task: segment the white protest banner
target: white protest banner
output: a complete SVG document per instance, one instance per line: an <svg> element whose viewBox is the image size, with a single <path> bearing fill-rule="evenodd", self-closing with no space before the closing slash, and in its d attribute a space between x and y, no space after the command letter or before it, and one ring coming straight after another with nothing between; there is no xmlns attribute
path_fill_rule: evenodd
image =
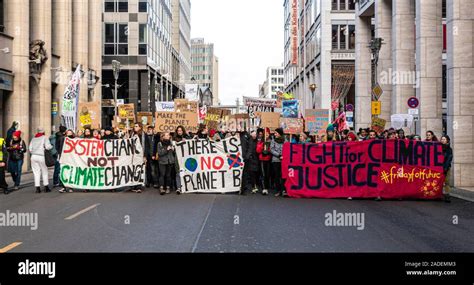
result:
<svg viewBox="0 0 474 285"><path fill-rule="evenodd" d="M97 190L102 190L115 189L130 186L144 185L145 169L142 146L138 137L133 138L124 140L117 140L73 139L66 138L64 144L63 151L60 160L61 167L60 178L65 187L74 189Z"/></svg>
<svg viewBox="0 0 474 285"><path fill-rule="evenodd" d="M79 94L80 90L81 72L81 67L82 66L78 65L64 93L62 101L61 116L61 124L68 129L75 130L77 129L77 113Z"/></svg>
<svg viewBox="0 0 474 285"><path fill-rule="evenodd" d="M240 191L244 164L243 162L241 142L239 137L232 137L218 142L206 140L186 140L176 144L176 153L180 168L180 175L183 193L228 193Z"/></svg>
<svg viewBox="0 0 474 285"><path fill-rule="evenodd" d="M173 102L156 102L156 111L159 112L174 112L175 110L175 103Z"/></svg>
<svg viewBox="0 0 474 285"><path fill-rule="evenodd" d="M199 101L198 92L198 85L196 84L185 84L185 98L191 101Z"/></svg>
<svg viewBox="0 0 474 285"><path fill-rule="evenodd" d="M259 98L243 97L244 103L244 105L248 107L248 113L250 117L250 119L252 119L256 118L256 116L255 112L274 112L274 110L277 106L277 100L275 99L265 99Z"/></svg>

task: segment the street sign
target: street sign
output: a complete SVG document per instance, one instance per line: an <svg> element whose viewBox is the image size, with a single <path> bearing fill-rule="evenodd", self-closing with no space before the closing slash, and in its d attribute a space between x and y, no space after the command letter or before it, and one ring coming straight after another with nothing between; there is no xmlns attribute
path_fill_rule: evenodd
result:
<svg viewBox="0 0 474 285"><path fill-rule="evenodd" d="M347 111L346 114L346 121L349 128L353 128L354 126L354 112L352 111Z"/></svg>
<svg viewBox="0 0 474 285"><path fill-rule="evenodd" d="M419 115L419 109L409 109L408 112L409 115L416 116L414 115Z"/></svg>
<svg viewBox="0 0 474 285"><path fill-rule="evenodd" d="M418 98L414 97L411 97L408 101L408 106L413 109L414 109L418 108L420 103Z"/></svg>
<svg viewBox="0 0 474 285"><path fill-rule="evenodd" d="M354 110L354 105L350 104L347 104L346 107L346 111L349 112L353 112Z"/></svg>
<svg viewBox="0 0 474 285"><path fill-rule="evenodd" d="M375 116L381 115L381 102L377 101L373 101L372 104L372 115Z"/></svg>
<svg viewBox="0 0 474 285"><path fill-rule="evenodd" d="M383 94L383 90L379 84L377 83L375 87L373 88L372 93L372 94L376 100L377 101L379 101L380 98Z"/></svg>
<svg viewBox="0 0 474 285"><path fill-rule="evenodd" d="M59 103L57 102L52 102L52 106L51 111L52 111L52 115L55 116L58 114Z"/></svg>

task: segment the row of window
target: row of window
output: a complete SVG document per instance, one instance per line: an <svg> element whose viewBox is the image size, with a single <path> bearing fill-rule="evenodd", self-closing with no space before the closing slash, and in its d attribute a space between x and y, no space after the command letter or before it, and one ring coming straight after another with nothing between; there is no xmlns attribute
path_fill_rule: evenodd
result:
<svg viewBox="0 0 474 285"><path fill-rule="evenodd" d="M332 10L341 11L348 10L352 11L355 10L355 0L332 0Z"/></svg>
<svg viewBox="0 0 474 285"><path fill-rule="evenodd" d="M271 71L271 75L283 75L283 69L272 69Z"/></svg>
<svg viewBox="0 0 474 285"><path fill-rule="evenodd" d="M332 25L332 49L335 50L347 50L347 49L351 50L355 49L355 25Z"/></svg>
<svg viewBox="0 0 474 285"><path fill-rule="evenodd" d="M104 5L104 12L129 12L129 5L128 0L105 0ZM138 12L147 12L147 9L148 5L147 0L139 0L138 7Z"/></svg>

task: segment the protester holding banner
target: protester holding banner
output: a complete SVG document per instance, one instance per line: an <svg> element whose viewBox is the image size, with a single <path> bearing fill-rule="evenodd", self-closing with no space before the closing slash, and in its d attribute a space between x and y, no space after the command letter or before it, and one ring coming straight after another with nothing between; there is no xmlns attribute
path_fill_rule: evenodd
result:
<svg viewBox="0 0 474 285"><path fill-rule="evenodd" d="M93 138L97 140L101 140L101 136L99 130L95 129L93 131Z"/></svg>
<svg viewBox="0 0 474 285"><path fill-rule="evenodd" d="M186 131L186 130L184 126L178 126L175 131L173 141L176 142L180 142L183 140L191 139L192 138Z"/></svg>
<svg viewBox="0 0 474 285"><path fill-rule="evenodd" d="M153 147L158 139L154 132L154 126L148 126L145 138L144 148L144 152L146 167L146 177L145 184L146 188L154 187L158 188L157 162L153 156Z"/></svg>
<svg viewBox="0 0 474 285"><path fill-rule="evenodd" d="M282 169L281 164L283 157L283 146L285 142L284 136L284 132L282 128L277 128L274 133L274 138L271 142L270 151L272 155L272 166L274 186L276 192L275 197L279 197L281 196L286 197L287 195L284 186L282 176Z"/></svg>
<svg viewBox="0 0 474 285"><path fill-rule="evenodd" d="M438 142L438 138L436 136L433 131L427 131L426 133L426 137L425 141L428 142Z"/></svg>
<svg viewBox="0 0 474 285"><path fill-rule="evenodd" d="M204 139L209 140L209 131L206 125L204 124L200 124L198 130L194 139Z"/></svg>
<svg viewBox="0 0 474 285"><path fill-rule="evenodd" d="M173 143L175 144L183 141L184 140L188 140L192 138L186 131L185 127L183 126L178 126L175 131L173 139ZM172 176L175 177L175 183L178 195L182 193L182 187L180 173L180 169L178 160L176 159L175 165L174 172Z"/></svg>
<svg viewBox="0 0 474 285"><path fill-rule="evenodd" d="M161 136L160 141L156 143L155 150L156 150L154 154L155 158L158 157L159 167L159 187L160 195L170 194L175 180L172 176L172 171L175 166L175 157L174 148L172 144L170 133L162 133Z"/></svg>
<svg viewBox="0 0 474 285"><path fill-rule="evenodd" d="M256 151L257 143L257 135L256 131L252 131L250 136L247 140L247 150L244 157L245 167L247 167L248 171L247 189L251 191L255 194L262 190L259 181L258 168L259 170L259 162L258 155Z"/></svg>
<svg viewBox="0 0 474 285"><path fill-rule="evenodd" d="M18 130L13 133L12 139L7 149L9 154L8 159L8 170L11 174L14 184L14 190L17 190L20 185L21 181L22 168L24 159L24 153L28 151L25 142L21 138L21 131Z"/></svg>
<svg viewBox="0 0 474 285"><path fill-rule="evenodd" d="M450 138L447 134L441 138L444 159L443 168L444 174L446 178L445 181L443 190L444 198L445 202L449 203L451 202L450 197L451 188L450 185L450 181L451 167L453 159L453 151L450 144Z"/></svg>
<svg viewBox="0 0 474 285"><path fill-rule="evenodd" d="M45 158L45 150L50 151L53 147L47 138L46 139L44 128L39 127L35 136L31 141L29 145L29 150L31 154L31 166L33 171L34 177L34 182L36 189L36 193L41 193L41 178L43 179L44 191L47 192L51 192L49 186L48 169L46 165Z"/></svg>
<svg viewBox="0 0 474 285"><path fill-rule="evenodd" d="M71 129L64 131L64 136L61 136L56 142L56 148L58 152L59 156L58 157L57 164L59 168L58 178L59 180L58 186L60 186L59 193L65 193L67 192L72 193L73 191L71 188L67 189L59 178L60 174L60 167L61 169L60 159L63 151L65 139L67 138L72 139L76 138L74 133ZM65 129L65 127L60 128L60 130ZM56 169L56 164L55 167Z"/></svg>
<svg viewBox="0 0 474 285"><path fill-rule="evenodd" d="M271 187L271 183L272 177L271 178L272 170L272 156L270 150L271 142L272 140L270 136L267 136L260 132L259 133L259 139L257 143L256 151L259 156L260 165L263 183L263 188L262 195L268 195L268 191Z"/></svg>
<svg viewBox="0 0 474 285"><path fill-rule="evenodd" d="M135 123L133 128L132 135L131 137L136 139L136 144L141 144L141 145L142 150L145 143L145 135L142 128L141 123ZM136 186L132 186L131 192L138 193L138 194L142 193L142 188L141 184ZM143 155L143 156L145 164L147 163L147 158L145 154L145 149Z"/></svg>
<svg viewBox="0 0 474 285"><path fill-rule="evenodd" d="M368 136L368 138L366 139L370 140L374 140L378 138L377 134L375 130L370 130Z"/></svg>
<svg viewBox="0 0 474 285"><path fill-rule="evenodd" d="M101 139L104 140L115 140L119 138L113 133L113 128L111 127L106 127L104 133L104 134Z"/></svg>
<svg viewBox="0 0 474 285"><path fill-rule="evenodd" d="M53 146L54 151L56 154L55 159L55 163L53 177L53 187L59 187L61 183L59 175L60 175L60 167L59 158L61 154L60 149L60 144L62 148L62 143L64 143L64 137L66 130L67 129L63 126L59 126L59 131L54 134L50 137L50 142Z"/></svg>
<svg viewBox="0 0 474 285"><path fill-rule="evenodd" d="M85 139L92 139L94 138L92 132L93 131L89 128L85 128L84 131L82 138L83 137Z"/></svg>

